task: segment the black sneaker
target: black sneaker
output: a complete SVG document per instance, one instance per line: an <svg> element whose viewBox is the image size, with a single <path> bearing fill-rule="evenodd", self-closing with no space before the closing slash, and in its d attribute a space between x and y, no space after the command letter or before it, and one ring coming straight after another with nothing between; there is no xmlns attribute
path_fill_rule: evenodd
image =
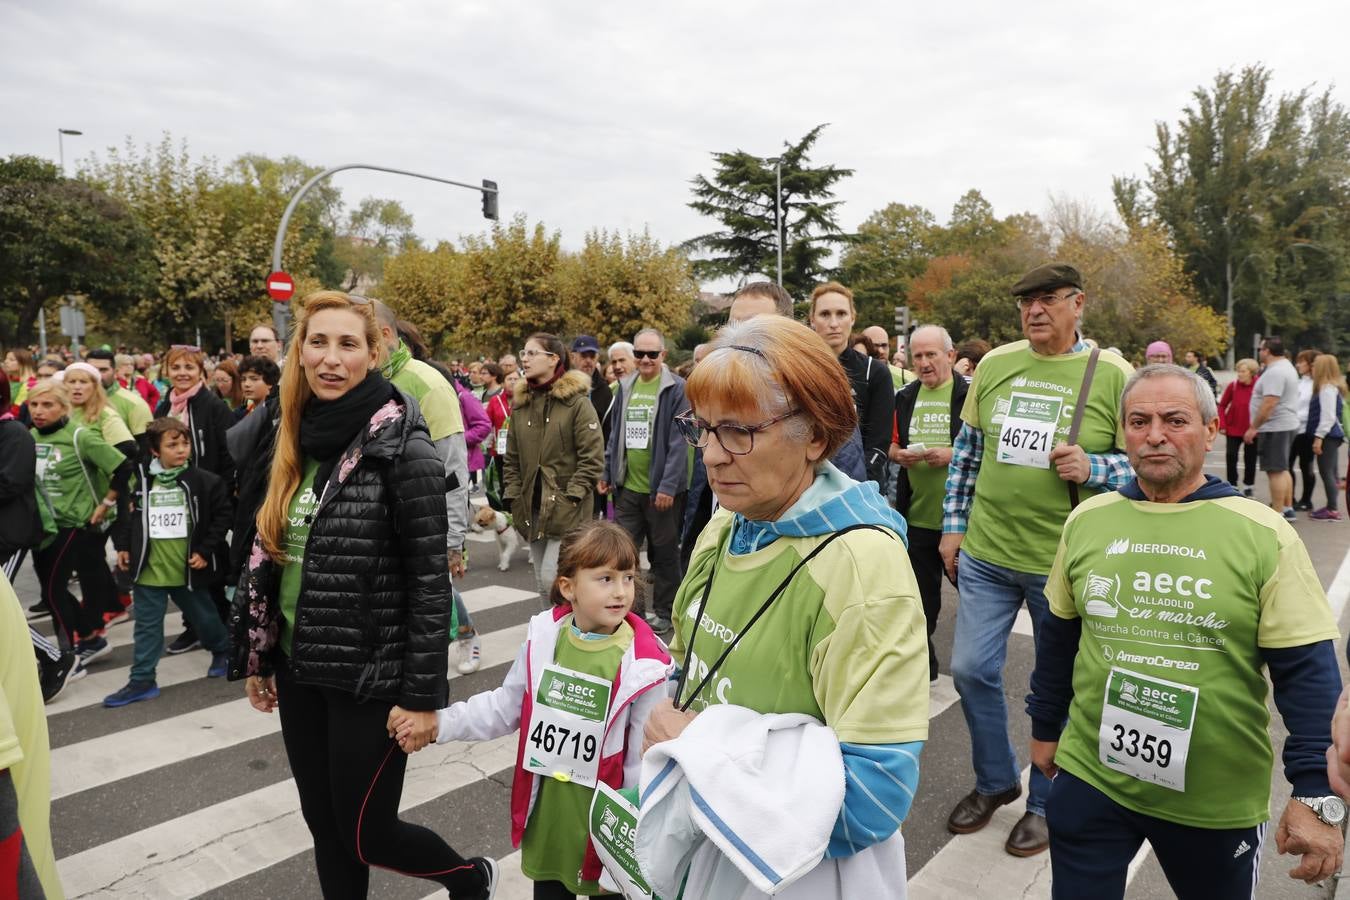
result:
<svg viewBox="0 0 1350 900"><path fill-rule="evenodd" d="M79 658L82 666L87 666L95 660L112 653L112 648L104 637L98 636L85 639L79 642L75 651Z"/></svg>
<svg viewBox="0 0 1350 900"><path fill-rule="evenodd" d="M499 870L495 860L485 857L471 858L470 862L482 872L486 886L478 896L478 900L493 900L499 879Z"/></svg>
<svg viewBox="0 0 1350 900"><path fill-rule="evenodd" d="M69 682L77 680L87 674L75 652L69 650L62 653L58 661L44 661L40 675L41 687L44 703L49 703L61 693Z"/></svg>
<svg viewBox="0 0 1350 900"><path fill-rule="evenodd" d="M27 619L34 619L49 616L51 615L51 610L45 601L40 601L35 604L27 608Z"/></svg>
<svg viewBox="0 0 1350 900"><path fill-rule="evenodd" d="M199 649L203 646L192 628L188 627L166 647L165 652L169 655L176 655Z"/></svg>
<svg viewBox="0 0 1350 900"><path fill-rule="evenodd" d="M157 698L160 694L160 690L155 682L142 682L130 681L122 688L104 698L102 706L110 708L118 708L133 703Z"/></svg>

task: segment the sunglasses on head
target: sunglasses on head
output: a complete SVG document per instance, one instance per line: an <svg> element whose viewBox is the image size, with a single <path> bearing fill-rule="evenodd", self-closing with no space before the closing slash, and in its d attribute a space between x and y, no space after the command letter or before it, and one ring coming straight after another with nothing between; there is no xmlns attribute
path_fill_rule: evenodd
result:
<svg viewBox="0 0 1350 900"><path fill-rule="evenodd" d="M182 350L197 353L203 352L199 346L186 344L174 344L170 346L172 350Z"/></svg>
<svg viewBox="0 0 1350 900"><path fill-rule="evenodd" d="M658 359L663 351L661 350L635 350L633 352L634 357L640 359L644 358L649 359Z"/></svg>

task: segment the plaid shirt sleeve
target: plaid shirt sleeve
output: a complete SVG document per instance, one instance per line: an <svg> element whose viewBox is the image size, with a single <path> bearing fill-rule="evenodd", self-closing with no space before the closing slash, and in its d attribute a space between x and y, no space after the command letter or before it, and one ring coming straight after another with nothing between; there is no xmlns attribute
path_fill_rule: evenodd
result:
<svg viewBox="0 0 1350 900"><path fill-rule="evenodd" d="M1118 450L1106 453L1086 453L1090 467L1090 474L1083 486L1106 491L1119 491L1135 476L1126 454Z"/></svg>
<svg viewBox="0 0 1350 900"><path fill-rule="evenodd" d="M964 422L954 442L952 457L945 486L945 495L943 503L943 533L965 533L975 490L975 483L981 464L984 447L983 431Z"/></svg>

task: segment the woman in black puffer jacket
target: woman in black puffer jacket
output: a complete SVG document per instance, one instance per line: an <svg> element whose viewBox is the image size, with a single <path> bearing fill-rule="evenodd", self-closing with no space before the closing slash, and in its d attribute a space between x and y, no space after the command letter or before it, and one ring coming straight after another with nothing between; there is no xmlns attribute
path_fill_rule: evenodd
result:
<svg viewBox="0 0 1350 900"><path fill-rule="evenodd" d="M379 372L380 334L368 301L329 291L308 296L298 316L281 384L281 411L266 494L257 517L258 530L231 608L231 679L245 678L250 704L267 713L279 706L284 741L306 821L313 835L318 878L325 897L366 897L370 864L437 881L455 898L485 898L496 873L490 860L464 860L431 830L400 821L397 814L407 756L389 735L390 718L410 716L414 723L413 745L424 745L435 736L435 710L448 704L447 663L451 600L446 558L445 473L415 402L387 382Z"/></svg>

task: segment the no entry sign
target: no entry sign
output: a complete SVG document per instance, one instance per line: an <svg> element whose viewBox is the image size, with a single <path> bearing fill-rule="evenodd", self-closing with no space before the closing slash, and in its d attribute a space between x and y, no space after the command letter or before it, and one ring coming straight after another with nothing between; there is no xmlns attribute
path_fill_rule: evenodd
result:
<svg viewBox="0 0 1350 900"><path fill-rule="evenodd" d="M287 273L283 271L278 271L270 274L266 281L267 292L272 299L279 302L288 300L293 296L295 289L293 278Z"/></svg>

